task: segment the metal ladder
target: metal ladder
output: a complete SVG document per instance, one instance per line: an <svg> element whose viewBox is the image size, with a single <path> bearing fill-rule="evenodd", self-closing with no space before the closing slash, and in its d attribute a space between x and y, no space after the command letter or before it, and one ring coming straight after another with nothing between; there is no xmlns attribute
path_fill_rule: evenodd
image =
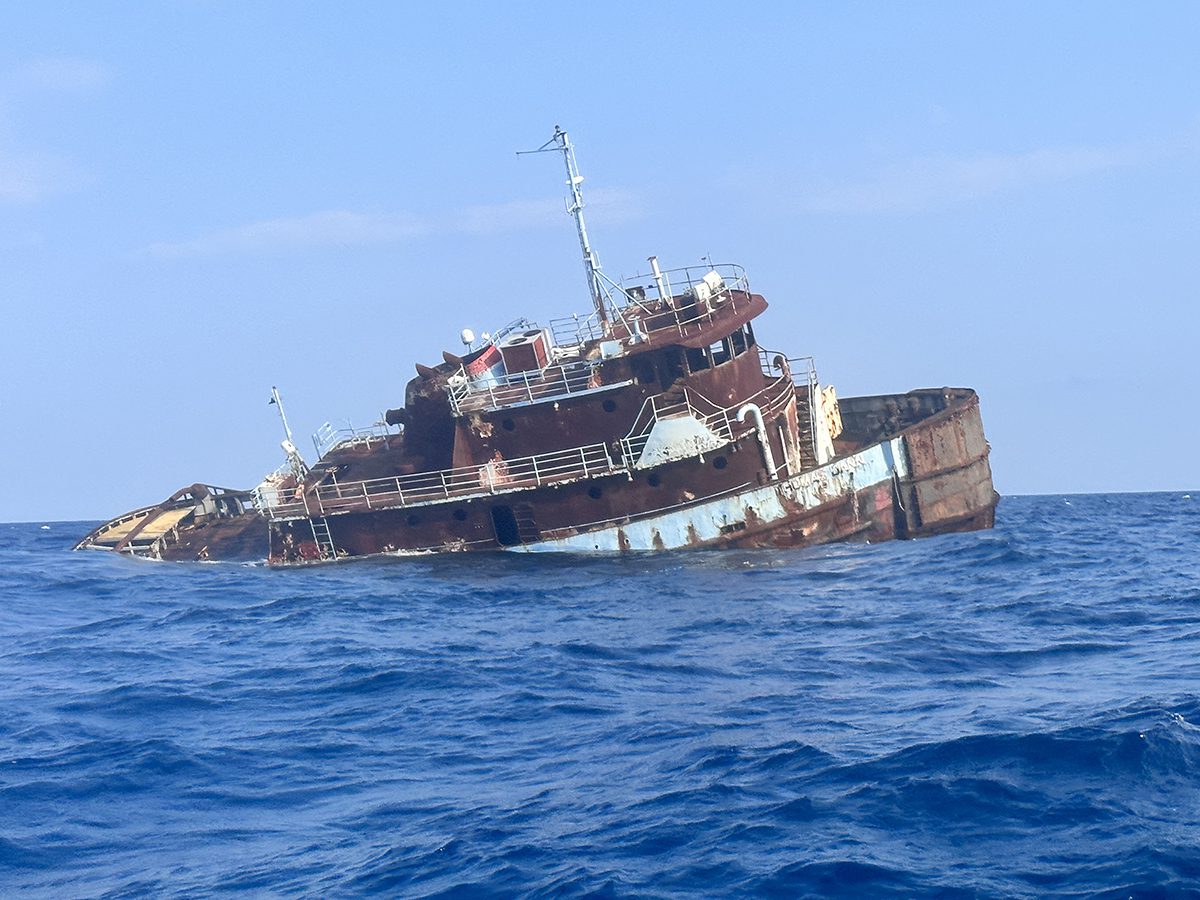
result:
<svg viewBox="0 0 1200 900"><path fill-rule="evenodd" d="M319 552L319 558L323 560L338 558L337 550L332 538L326 517L309 519L314 539Z"/></svg>
<svg viewBox="0 0 1200 900"><path fill-rule="evenodd" d="M514 504L513 513L521 543L532 543L541 539L541 533L534 516L533 507L530 503Z"/></svg>

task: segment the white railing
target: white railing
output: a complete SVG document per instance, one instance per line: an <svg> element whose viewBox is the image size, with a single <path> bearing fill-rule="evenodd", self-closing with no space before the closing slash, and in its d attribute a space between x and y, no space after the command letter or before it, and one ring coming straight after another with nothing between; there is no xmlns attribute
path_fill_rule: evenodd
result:
<svg viewBox="0 0 1200 900"><path fill-rule="evenodd" d="M273 471L267 475L251 492L251 499L254 506L259 512L265 515L269 515L272 507L282 501L285 496L290 497L296 492L297 474L291 461L285 461Z"/></svg>
<svg viewBox="0 0 1200 900"><path fill-rule="evenodd" d="M326 515L342 512L408 507L491 494L498 494L628 471L640 456L656 421L687 414L704 424L725 445L734 442L754 426L736 421L736 410L746 403L758 403L767 419L781 413L795 395L791 378L782 376L761 391L728 408L723 409L689 388L677 402L664 402L662 395L647 398L629 435L620 441L622 461L615 463L606 444L596 444L510 460L496 459L484 464L392 477L338 483L335 473L330 482L306 489L288 478L283 468L253 491L255 507L271 519L286 519Z"/></svg>
<svg viewBox="0 0 1200 900"><path fill-rule="evenodd" d="M355 428L348 421L344 428L334 428L329 422L325 422L311 437L319 459L331 450L338 447L360 445L368 449L375 443L386 444L389 436L393 436L386 424L376 423L365 428Z"/></svg>
<svg viewBox="0 0 1200 900"><path fill-rule="evenodd" d="M719 314L749 302L749 279L740 265L722 264L708 267L687 267L662 271L669 293L676 294L664 301L658 298L657 286L650 275L638 275L633 278L641 283L636 288L650 299L637 304L640 311L636 317L643 335L648 336L666 330L674 330L682 336L708 324ZM698 292L705 276L714 271L721 276L722 284L718 289ZM668 287L672 282L683 287L679 289ZM627 293L636 289L630 286L624 286ZM693 302L686 302L690 296Z"/></svg>
<svg viewBox="0 0 1200 900"><path fill-rule="evenodd" d="M800 388L814 388L819 384L813 356L787 358L782 353L766 350L760 347L758 351L761 371L768 377L777 378L785 369L790 375L793 385Z"/></svg>
<svg viewBox="0 0 1200 900"><path fill-rule="evenodd" d="M753 425L740 423L736 419L737 411L747 403L759 404L765 420L781 413L793 397L794 389L790 379L778 375L774 382L755 394L727 408L722 408L692 389L684 389L682 400L663 405L661 395L648 397L639 413L629 434L619 442L626 466L634 466L642 454L656 421L690 414L712 432L724 444L732 443L751 429Z"/></svg>
<svg viewBox="0 0 1200 900"><path fill-rule="evenodd" d="M781 354L759 349L761 367L764 373L773 376L780 372L780 362L784 372L790 375L791 381L795 390L804 393L806 399L808 439L815 463L816 453L817 416L822 413L818 408L819 398L818 394L819 382L813 357L786 358Z"/></svg>
<svg viewBox="0 0 1200 900"><path fill-rule="evenodd" d="M661 395L648 397L638 415L629 435L622 439L620 443L623 458L627 465L633 465L640 458L655 424L661 420L690 415L711 431L724 445L734 440L733 424L728 411L717 407L701 395L689 389L685 389L683 399L677 402L663 404Z"/></svg>
<svg viewBox="0 0 1200 900"><path fill-rule="evenodd" d="M544 370L512 373L499 379L470 381L464 372L459 373L461 380L452 380L448 387L449 404L454 415L483 410L496 410L517 405L545 402L564 397L596 390L620 387L630 382L623 382L603 385L599 382L598 361L586 361L548 367Z"/></svg>
<svg viewBox="0 0 1200 900"><path fill-rule="evenodd" d="M589 341L599 340L604 337L603 330L599 322L598 315L594 312L589 315L582 317L577 314L567 317L551 319L549 325L554 344L557 348L564 349L579 346Z"/></svg>
<svg viewBox="0 0 1200 900"><path fill-rule="evenodd" d="M624 469L613 462L605 444L587 446L511 460L494 460L480 466L463 467L394 477L348 482L333 481L302 492L296 488L274 488L265 484L258 489L264 494L259 509L272 518L293 518L360 510L409 507L453 499L500 493L616 473Z"/></svg>
<svg viewBox="0 0 1200 900"><path fill-rule="evenodd" d="M607 291L615 332L613 337L631 343L665 329L673 329L681 334L708 323L721 311L749 301L749 282L743 267L732 264L707 265L661 270L666 298L659 297L658 285L651 274L639 274L615 284ZM572 347L605 337L596 313L583 316L577 315L551 320L550 327L556 346ZM722 286L703 299L695 293L697 287L711 271L722 277ZM696 298L694 303L682 302L690 295Z"/></svg>

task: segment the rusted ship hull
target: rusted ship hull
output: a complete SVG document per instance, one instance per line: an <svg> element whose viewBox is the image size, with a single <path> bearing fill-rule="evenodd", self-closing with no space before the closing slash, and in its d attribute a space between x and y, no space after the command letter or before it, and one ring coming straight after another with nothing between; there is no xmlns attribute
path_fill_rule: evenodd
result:
<svg viewBox="0 0 1200 900"><path fill-rule="evenodd" d="M461 331L462 356L444 350L439 365L420 365L404 390L404 403L367 430L335 432L327 423L313 435L319 459L309 467L297 449L277 390L271 390L284 433L285 462L250 492L192 485L155 507L138 510L100 527L79 545L168 560L260 560L276 566L300 566L368 556L464 551L615 553L709 547L797 547L833 541L904 538L991 526L996 502L975 391L945 388L839 401L834 386L820 383L812 356L791 357L761 347L753 323L769 306L738 264L718 263L664 270L651 255L649 272L614 281L602 272L588 242L578 170L567 134L559 128L541 149L563 155L593 312L550 320L546 328L520 318L494 332Z"/></svg>
<svg viewBox="0 0 1200 900"><path fill-rule="evenodd" d="M250 493L191 487L160 505L125 515L95 530L78 545L167 560L221 560L263 562L276 566L299 566L367 556L466 551L601 553L646 552L695 548L791 548L841 541L877 542L992 527L998 496L994 491L977 395L967 389L944 389L840 400L844 427L833 461L790 475L767 472L752 437L744 437L719 452L676 461L647 472L620 470L527 490L485 490L431 502L382 504L318 516L275 517L252 506ZM691 496L699 467L715 467L733 474L736 485L705 496ZM887 410L919 401L924 417L888 435Z"/></svg>
<svg viewBox="0 0 1200 900"><path fill-rule="evenodd" d="M689 548L793 548L843 541L875 542L991 528L999 496L994 489L977 398L973 393L932 417L891 437L846 454L823 466L783 479L626 522L611 522L577 533L554 537L512 548L527 551L611 552L654 551ZM891 396L843 399L843 409L856 403L864 411L880 408Z"/></svg>

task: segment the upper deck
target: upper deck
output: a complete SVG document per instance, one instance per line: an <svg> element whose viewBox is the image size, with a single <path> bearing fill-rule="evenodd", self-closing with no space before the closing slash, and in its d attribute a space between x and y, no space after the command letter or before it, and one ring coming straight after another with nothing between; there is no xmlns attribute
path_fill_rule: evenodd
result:
<svg viewBox="0 0 1200 900"><path fill-rule="evenodd" d="M613 284L608 292L607 321L602 322L598 312L551 320L549 329L541 329L524 319L499 331L486 346L473 352L447 380L447 395L453 415L549 402L629 385L627 374L613 376L606 362L669 346L701 349L719 341L764 311L767 300L751 292L743 268L726 263L718 266L688 267L632 277L629 284ZM545 349L527 353L523 359L539 361L513 371L506 351L526 339ZM508 335L525 328L514 340Z"/></svg>
<svg viewBox="0 0 1200 900"><path fill-rule="evenodd" d="M764 311L767 305L765 299L750 292L748 278L743 268L735 264L719 264L657 271L635 275L618 283L605 281L609 328L606 333L597 311L585 316L576 315L551 320L551 329L556 345L565 348L583 348L608 342L617 342L624 353L670 344L697 346L712 335L735 328Z"/></svg>

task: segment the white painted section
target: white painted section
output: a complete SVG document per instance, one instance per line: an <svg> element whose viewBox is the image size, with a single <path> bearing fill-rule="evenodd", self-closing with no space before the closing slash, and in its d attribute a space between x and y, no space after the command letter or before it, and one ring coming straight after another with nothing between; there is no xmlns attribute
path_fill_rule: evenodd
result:
<svg viewBox="0 0 1200 900"><path fill-rule="evenodd" d="M818 463L822 465L834 458L833 435L831 425L835 415L840 422L840 412L835 412L837 403L836 394L832 386L823 387L818 384L815 388L814 393L817 400L817 408L814 412L815 440L815 452Z"/></svg>
<svg viewBox="0 0 1200 900"><path fill-rule="evenodd" d="M635 466L640 469L652 468L668 462L694 457L718 449L727 444L695 416L689 414L656 420Z"/></svg>
<svg viewBox="0 0 1200 900"><path fill-rule="evenodd" d="M711 541L721 537L723 527L745 523L749 514L762 523L780 522L788 517L783 499L799 502L804 508L814 508L842 496L891 479L896 473L902 478L909 473L902 438L896 437L787 480L706 501L622 524L604 524L591 531L567 537L505 548L517 552L612 552L685 548L697 541Z"/></svg>

